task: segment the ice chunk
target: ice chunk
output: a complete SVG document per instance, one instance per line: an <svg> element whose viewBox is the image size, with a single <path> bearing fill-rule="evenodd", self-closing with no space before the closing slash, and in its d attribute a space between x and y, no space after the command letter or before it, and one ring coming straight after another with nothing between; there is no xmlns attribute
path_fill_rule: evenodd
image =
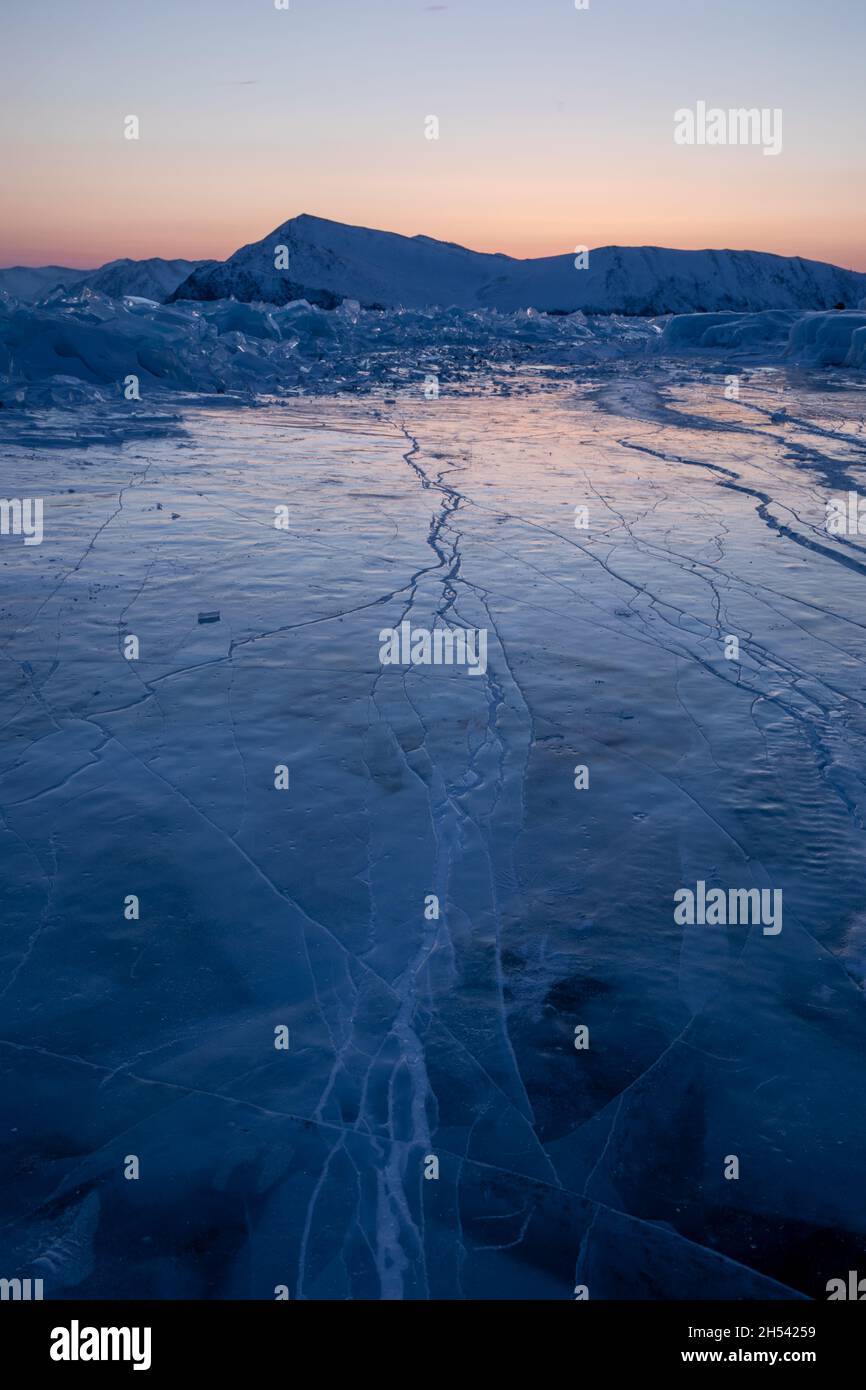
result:
<svg viewBox="0 0 866 1390"><path fill-rule="evenodd" d="M844 366L863 367L866 363L866 313L859 310L806 314L793 325L786 354L822 366Z"/></svg>

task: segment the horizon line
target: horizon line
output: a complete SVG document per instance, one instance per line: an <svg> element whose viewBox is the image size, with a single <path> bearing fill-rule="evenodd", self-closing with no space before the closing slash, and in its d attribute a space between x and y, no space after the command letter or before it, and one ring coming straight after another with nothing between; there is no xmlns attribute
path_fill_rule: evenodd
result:
<svg viewBox="0 0 866 1390"><path fill-rule="evenodd" d="M526 263L573 255L577 248L531 256L518 256L506 251L483 251L450 238L434 237L425 232L406 233L356 222L347 222L302 211L279 223L261 236L240 244L226 256L188 255L167 256L158 254L139 256L119 255L94 263L75 263L78 258L43 261L18 261L0 266L0 271L19 269L53 269L95 272L113 263L122 261L139 262L150 260L175 261L209 261L224 262L244 247L253 245L292 223L304 219L356 230L378 232L412 241L422 239L441 246L448 246L474 254L502 258L519 263ZM658 242L605 242L586 249L591 252L606 250L651 250L676 251L685 254L701 254L707 252L731 252L772 256L785 260L798 260L831 266L858 274L866 274L866 269L799 253L789 254L746 246L709 245L698 247L675 246Z"/></svg>

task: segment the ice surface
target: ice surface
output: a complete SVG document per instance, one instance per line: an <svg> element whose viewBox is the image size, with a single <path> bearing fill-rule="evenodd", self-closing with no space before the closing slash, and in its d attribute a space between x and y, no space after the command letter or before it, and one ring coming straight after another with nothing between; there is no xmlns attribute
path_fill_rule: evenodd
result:
<svg viewBox="0 0 866 1390"><path fill-rule="evenodd" d="M296 1298L569 1298L579 1282L596 1298L824 1297L825 1283L863 1261L865 1117L858 1097L866 1036L864 542L826 536L826 497L864 484L863 386L761 367L743 374L739 401L724 400L724 359L694 367L641 354L540 376L531 394L420 396L413 377L370 396L283 402L262 409L186 408L180 420L115 401L0 414L6 495L45 497L46 537L37 548L3 537L0 798L5 923L0 956L0 1063L5 1097L0 1268L46 1279L46 1296L271 1298L280 1283ZM195 334L215 375L234 359L223 338L249 331L159 311L94 303L89 337L76 308L68 338L95 379L126 334L193 370ZM783 934L676 927L672 893L697 879L784 889ZM483 681L450 667L382 668L378 633L406 617L427 628L445 620L490 631L489 666ZM314 325L333 361L368 324L295 308L288 318L252 309L263 363L294 337L308 363ZM569 330L529 320L510 325L519 334ZM725 634L740 636L740 661L724 660ZM726 1155L740 1155L740 1181L724 1181ZM127 633L140 639L139 661L121 655ZM140 895L140 921L122 915L129 893ZM574 1050L575 1026L590 1027L590 1049ZM590 766L590 790L573 789L579 763ZM442 901L439 921L423 917L428 893ZM439 1157L439 1180L424 1180L426 1155ZM274 528L274 507L289 507L289 530ZM290 1050L274 1050L277 1026L289 1027ZM291 769L287 792L273 786L279 764ZM65 317L46 334L48 362ZM123 1180L132 1153L142 1176Z"/></svg>

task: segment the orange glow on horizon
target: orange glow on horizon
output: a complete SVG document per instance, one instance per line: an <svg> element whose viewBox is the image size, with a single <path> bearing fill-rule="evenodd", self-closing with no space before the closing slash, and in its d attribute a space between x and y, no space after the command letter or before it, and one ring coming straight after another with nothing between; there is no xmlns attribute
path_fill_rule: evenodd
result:
<svg viewBox="0 0 866 1390"><path fill-rule="evenodd" d="M178 152L168 168L158 150L136 151L132 162L117 151L110 157L110 177L65 160L60 149L35 177L23 158L10 169L18 225L0 234L0 264L62 264L89 269L118 258L223 259L302 212L347 223L451 241L479 251L501 252L518 258L567 254L577 245L655 245L687 249L734 248L803 256L866 272L866 245L852 233L862 220L857 184L839 187L830 170L816 175L808 214L804 213L798 184L779 182L768 199L763 181L767 173L758 160L742 166L720 186L706 166L693 170L686 180L676 168L653 169L627 183L607 181L596 167L585 170L586 188L566 187L545 168L538 169L531 185L517 187L506 169L486 167L484 179L455 163L396 188L384 178L344 180L336 194L325 171L306 172L304 179L273 178L273 166L265 154L252 155L244 166L239 186L228 200L216 153L193 146Z"/></svg>

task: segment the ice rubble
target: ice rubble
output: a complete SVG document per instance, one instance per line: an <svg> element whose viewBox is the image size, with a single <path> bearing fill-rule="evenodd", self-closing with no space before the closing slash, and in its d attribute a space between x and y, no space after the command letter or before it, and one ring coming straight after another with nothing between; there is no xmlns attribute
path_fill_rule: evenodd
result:
<svg viewBox="0 0 866 1390"><path fill-rule="evenodd" d="M529 310L506 314L491 310L365 311L353 300L330 312L301 300L283 306L226 301L164 304L131 295L117 299L86 289L80 293L57 293L38 305L23 305L0 293L0 398L6 403L62 403L71 399L119 397L130 374L138 378L142 394L156 387L195 392L264 395L303 391L360 390L379 384L420 383L432 374L450 380L483 367L513 368L528 362L557 365L593 361L645 350L661 331L649 321L626 320L614 315L592 319L581 314L550 316Z"/></svg>
<svg viewBox="0 0 866 1390"><path fill-rule="evenodd" d="M793 325L787 351L789 356L809 361L817 366L843 366L859 368L866 367L866 312L850 311L835 313L814 313L803 316Z"/></svg>
<svg viewBox="0 0 866 1390"><path fill-rule="evenodd" d="M866 312L856 311L815 312L802 315L779 310L751 314L713 313L675 316L668 321L662 334L661 349L676 354L711 349L724 349L737 352L766 351L817 366L842 366L860 368L866 366Z"/></svg>
<svg viewBox="0 0 866 1390"><path fill-rule="evenodd" d="M166 303L129 295L117 298L77 286L71 294L59 289L37 304L21 303L0 291L0 400L5 408L121 399L132 376L143 398L156 390L236 396L240 398L418 386L419 393L431 379L450 389L470 378L476 390L485 379L500 389L515 389L520 368L569 368L661 352L676 356L709 350L727 355L757 354L772 362L787 357L820 366L866 366L866 311L800 314L782 309L743 314L728 312L680 315L667 319L630 318L618 315L545 314L532 310L365 310L352 299L329 311L301 299L282 306L226 300Z"/></svg>
<svg viewBox="0 0 866 1390"><path fill-rule="evenodd" d="M739 314L732 312L704 313L675 316L667 322L662 337L662 349L677 353L705 349L721 348L737 350L772 346L783 348L787 342L792 326L798 317L796 313L780 310L771 310L758 313Z"/></svg>

